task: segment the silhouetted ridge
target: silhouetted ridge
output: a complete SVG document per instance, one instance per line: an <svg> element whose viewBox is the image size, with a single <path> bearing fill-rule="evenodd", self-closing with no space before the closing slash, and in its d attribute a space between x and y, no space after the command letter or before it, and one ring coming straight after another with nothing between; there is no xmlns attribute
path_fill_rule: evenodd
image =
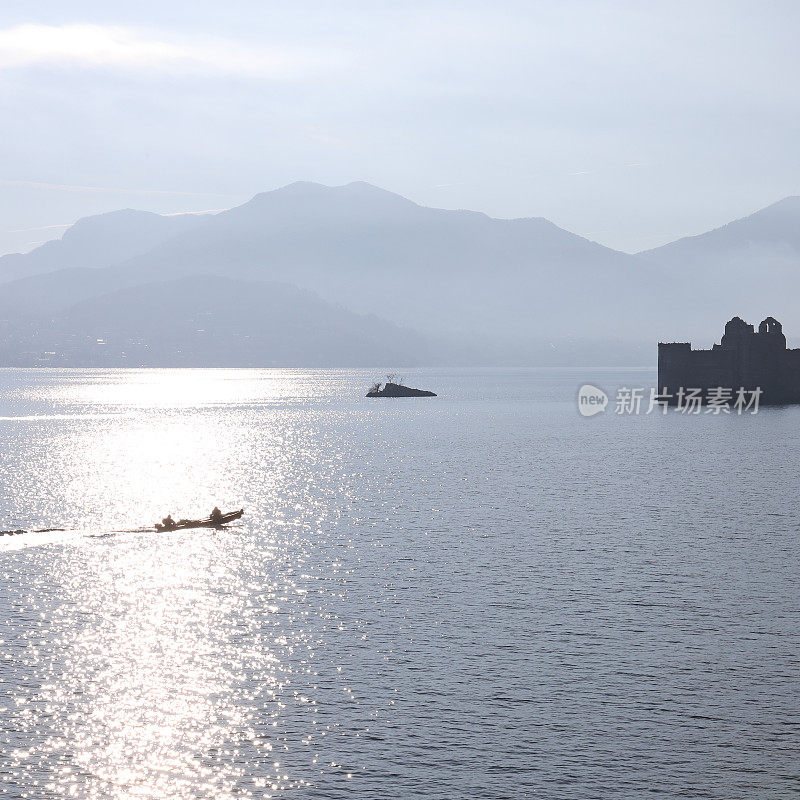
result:
<svg viewBox="0 0 800 800"><path fill-rule="evenodd" d="M126 209L83 218L66 230L61 238L46 243L27 254L11 254L0 258L0 282L33 275L71 268L103 268L149 251L154 247L183 233L194 230L201 224L202 215L184 215L164 216L145 211Z"/></svg>
<svg viewBox="0 0 800 800"><path fill-rule="evenodd" d="M15 352L38 353L39 363L87 366L129 365L134 366L372 366L388 363L411 364L431 360L431 344L416 332L393 325L373 315L359 315L325 301L309 291L282 283L233 280L216 276L192 276L166 281L145 284L106 293L71 305L52 318L17 326L12 348L0 337L0 364L23 365L28 362L15 359Z"/></svg>
<svg viewBox="0 0 800 800"><path fill-rule="evenodd" d="M473 352L493 353L502 362L504 353L575 354L577 342L594 342L592 354L619 351L618 342L638 343L667 338L690 326L702 338L716 333L706 321L733 308L773 311L793 329L800 330L800 313L792 301L800 292L800 199L791 197L720 229L637 256L622 254L566 231L541 217L496 220L482 213L428 208L362 181L333 187L309 182L300 182L253 197L248 203L218 214L186 219L128 211L91 218L74 227L64 238L27 255L0 259L0 276L33 275L4 285L0 294L0 330L12 339L19 325L46 325L77 302L99 302L100 296L149 283L207 274L239 281L290 283L359 314L372 313L431 337L462 341Z"/></svg>
<svg viewBox="0 0 800 800"><path fill-rule="evenodd" d="M685 237L657 248L642 253L642 255L660 257L671 253L686 252L692 248L706 247L725 248L741 247L749 243L776 245L786 241L800 250L800 196L790 196L744 217L737 219L710 231L693 236Z"/></svg>

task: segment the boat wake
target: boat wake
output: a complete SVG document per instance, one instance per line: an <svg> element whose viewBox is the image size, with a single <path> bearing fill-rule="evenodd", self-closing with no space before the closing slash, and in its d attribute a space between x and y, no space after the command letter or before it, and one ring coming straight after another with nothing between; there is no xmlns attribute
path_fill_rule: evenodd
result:
<svg viewBox="0 0 800 800"><path fill-rule="evenodd" d="M121 534L164 533L179 532L183 530L195 528L204 528L216 531L225 530L229 523L239 519L245 513L242 510L221 515L219 519L208 518L201 520L182 520L171 528L165 528L160 525L128 529L92 531L85 529L74 529L58 527L52 527L36 529L16 529L0 530L0 537L13 537L18 544L13 545L9 548L13 550L34 545L63 541L63 537L44 536L41 534L73 534L94 539L103 539ZM28 536L20 538L24 534L40 534L37 536ZM9 546L3 546L2 550L8 551Z"/></svg>
<svg viewBox="0 0 800 800"><path fill-rule="evenodd" d="M59 532L63 532L67 530L66 528L46 528L42 529L34 529L30 531L22 529L10 530L0 530L0 536L7 536L28 533L40 533Z"/></svg>

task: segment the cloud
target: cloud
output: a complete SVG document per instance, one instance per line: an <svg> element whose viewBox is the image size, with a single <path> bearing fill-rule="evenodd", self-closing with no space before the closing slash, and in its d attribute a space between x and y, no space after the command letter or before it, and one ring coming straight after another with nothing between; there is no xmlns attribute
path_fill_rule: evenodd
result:
<svg viewBox="0 0 800 800"><path fill-rule="evenodd" d="M72 223L68 223L66 224L47 225L38 227L15 229L5 231L5 233L13 233L34 232L43 230L58 229L66 228L70 227Z"/></svg>
<svg viewBox="0 0 800 800"><path fill-rule="evenodd" d="M343 55L329 50L279 47L273 48L253 47L242 41L206 36L191 38L170 38L134 28L85 24L70 24L59 26L26 24L0 30L0 68L16 68L40 65L59 65L139 71L164 71L176 73L237 75L275 79L293 79L312 71L325 69L342 60Z"/></svg>
<svg viewBox="0 0 800 800"><path fill-rule="evenodd" d="M163 195L209 197L239 197L239 195L211 192L199 192L153 189L139 189L63 184L33 181L0 179L0 186L21 187L71 192L104 193L139 195Z"/></svg>
<svg viewBox="0 0 800 800"><path fill-rule="evenodd" d="M9 234L32 232L70 228L76 223L72 222L70 223L45 225L36 227L13 229L4 232ZM156 212L163 216L202 215L213 214L228 210L228 207L209 209L197 210L188 210L165 212Z"/></svg>

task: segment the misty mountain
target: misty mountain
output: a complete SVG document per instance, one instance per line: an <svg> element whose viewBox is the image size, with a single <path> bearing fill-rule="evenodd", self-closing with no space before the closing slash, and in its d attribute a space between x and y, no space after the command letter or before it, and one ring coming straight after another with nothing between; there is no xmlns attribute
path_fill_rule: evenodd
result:
<svg viewBox="0 0 800 800"><path fill-rule="evenodd" d="M800 293L800 197L788 197L759 211L701 235L683 238L640 255L668 275L689 294L702 301L704 307L715 312L709 323L708 316L694 319L683 337L703 335L708 340L719 338L721 322L736 314L757 322L768 315L775 316L783 322L788 336L800 341L800 312L796 300Z"/></svg>
<svg viewBox="0 0 800 800"><path fill-rule="evenodd" d="M29 276L3 284L0 294L0 332L51 330L55 319L63 336L72 325L78 337L94 335L80 326L81 315L107 314L105 333L93 338L112 339L115 325L126 342L136 329L172 324L168 305L152 317L133 316L128 323L119 297L144 309L156 307L145 285L202 275L227 278L233 286L290 283L358 315L367 313L419 332L418 348L407 329L408 358L418 358L425 340L429 363L447 356L461 363L466 351L479 363L528 364L575 364L652 363L656 340L691 340L706 344L718 337L725 321L735 314L754 319L773 314L784 322L789 336L800 336L800 312L791 303L800 282L800 199L792 197L714 231L637 255L618 253L539 218L500 220L475 212L432 209L362 182L332 188L311 183L294 183L219 214L194 217L171 217L123 212L83 220L56 242L21 257L17 268ZM227 336L226 304L215 305L208 276L186 295L199 307L211 307L222 321L214 336ZM305 303L286 300L301 325L308 319ZM188 329L161 333L183 343ZM229 337L216 358L235 349ZM412 363L398 354L378 361ZM182 299L173 298L184 315L190 311ZM267 345L256 330L246 335ZM459 353L447 342L460 341Z"/></svg>
<svg viewBox="0 0 800 800"><path fill-rule="evenodd" d="M123 261L147 251L168 239L193 229L201 222L201 215L181 215L163 216L149 212L126 209L81 219L69 228L60 240L49 241L27 254L11 254L0 257L0 283L23 277L70 268L99 268Z"/></svg>
<svg viewBox="0 0 800 800"><path fill-rule="evenodd" d="M625 298L636 298L663 279L648 265L561 229L543 218L498 220L477 212L430 209L363 182L337 187L300 183L256 196L248 203L205 220L201 228L170 240L118 268L150 277L206 271L240 278L290 281L359 312L374 312L389 319L427 331L473 337L504 338L559 335L567 310L572 334L595 333L599 324L611 335L621 332L616 322L626 316L625 326L642 321L639 309Z"/></svg>
<svg viewBox="0 0 800 800"><path fill-rule="evenodd" d="M310 183L298 183L259 195L238 208L198 219L195 226L128 260L100 270L85 270L7 285L0 306L22 313L52 313L68 303L143 282L195 274L213 274L237 279L291 282L360 313L372 313L425 332L459 337L476 342L507 342L540 339L550 341L566 336L631 338L653 324L653 309L644 302L654 291L664 298L671 291L669 282L645 261L612 250L561 229L543 218L500 220L475 212L425 208L397 195L360 182L332 188Z"/></svg>
<svg viewBox="0 0 800 800"><path fill-rule="evenodd" d="M435 363L443 351L421 336L369 315L359 315L324 301L309 291L278 283L240 281L212 276L192 276L115 291L70 305L50 320L19 324L11 330L0 329L0 362L6 365L155 366L369 366Z"/></svg>
<svg viewBox="0 0 800 800"><path fill-rule="evenodd" d="M645 255L677 261L686 257L702 258L736 257L752 249L762 248L787 255L800 253L800 197L792 195L746 217L731 222L721 227L702 234L683 238L643 253Z"/></svg>

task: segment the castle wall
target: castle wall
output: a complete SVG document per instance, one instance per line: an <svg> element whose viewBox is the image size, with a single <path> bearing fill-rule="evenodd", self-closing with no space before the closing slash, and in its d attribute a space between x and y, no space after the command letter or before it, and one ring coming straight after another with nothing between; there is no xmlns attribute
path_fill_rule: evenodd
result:
<svg viewBox="0 0 800 800"><path fill-rule="evenodd" d="M800 349L788 349L783 352L782 360L781 379L780 384L776 387L775 402L790 403L796 403L800 402Z"/></svg>
<svg viewBox="0 0 800 800"><path fill-rule="evenodd" d="M700 389L704 397L710 389L722 387L736 393L741 387L751 392L759 387L762 391L760 403L800 403L800 349L787 350L780 324L771 317L762 322L758 332L736 317L726 325L726 332L721 344L709 350L691 350L691 343L658 343L658 390L672 396L671 403L677 402L676 397L679 390Z"/></svg>
<svg viewBox="0 0 800 800"><path fill-rule="evenodd" d="M658 390L674 397L680 389L702 389L704 395L708 389L721 386L730 388L735 382L735 366L732 352L723 349L709 350L691 350L690 345L659 344L658 379Z"/></svg>

